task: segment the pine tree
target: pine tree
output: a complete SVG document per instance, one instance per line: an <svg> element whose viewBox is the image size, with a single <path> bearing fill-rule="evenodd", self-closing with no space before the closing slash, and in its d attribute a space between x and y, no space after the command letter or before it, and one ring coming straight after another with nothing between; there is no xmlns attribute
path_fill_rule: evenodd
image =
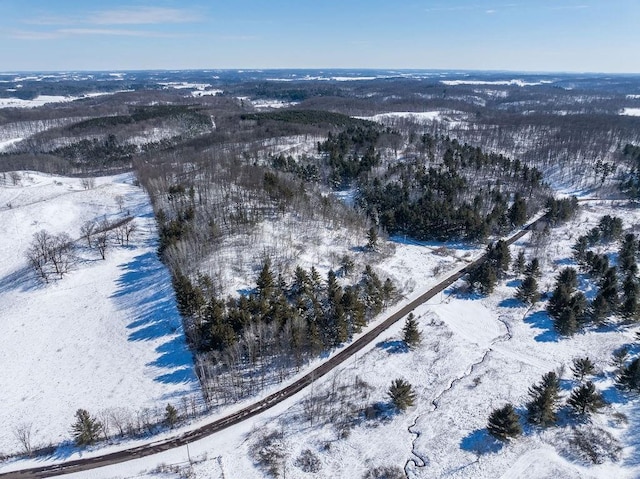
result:
<svg viewBox="0 0 640 479"><path fill-rule="evenodd" d="M99 433L102 427L101 423L90 415L89 412L83 409L78 409L75 414L76 421L72 426L72 434L75 441L76 445L80 446L94 444L98 439Z"/></svg>
<svg viewBox="0 0 640 479"><path fill-rule="evenodd" d="M190 317L196 314L205 304L205 299L201 289L194 285L187 276L178 271L172 278L173 287L176 298L176 303L178 310L182 316Z"/></svg>
<svg viewBox="0 0 640 479"><path fill-rule="evenodd" d="M498 279L495 267L487 261L484 261L469 273L469 282L472 289L477 290L482 294L490 294L494 289Z"/></svg>
<svg viewBox="0 0 640 479"><path fill-rule="evenodd" d="M410 313L407 317L403 330L403 340L411 350L412 349L419 345L421 341L421 334L418 328L418 325L413 313Z"/></svg>
<svg viewBox="0 0 640 479"><path fill-rule="evenodd" d="M178 420L178 412L176 408L170 404L166 404L164 422L172 430Z"/></svg>
<svg viewBox="0 0 640 479"><path fill-rule="evenodd" d="M587 376L591 375L595 373L595 367L589 357L583 358L577 358L573 360L573 364L571 368L574 376L577 380L581 381Z"/></svg>
<svg viewBox="0 0 640 479"><path fill-rule="evenodd" d="M621 300L620 312L625 319L633 320L637 320L640 312L640 309L638 300L640 296L640 288L634 274L630 273L625 277L622 288L623 294Z"/></svg>
<svg viewBox="0 0 640 479"><path fill-rule="evenodd" d="M270 260L266 259L256 281L256 284L259 296L263 299L267 299L273 294L275 285L275 281L271 268Z"/></svg>
<svg viewBox="0 0 640 479"><path fill-rule="evenodd" d="M530 387L529 392L532 400L527 404L528 418L529 422L546 427L556 423L556 411L558 406L560 386L559 379L555 372L550 372L543 375L541 382Z"/></svg>
<svg viewBox="0 0 640 479"><path fill-rule="evenodd" d="M537 257L535 258L534 258L529 262L525 268L525 273L527 276L531 276L537 278L541 277L541 273L539 261Z"/></svg>
<svg viewBox="0 0 640 479"><path fill-rule="evenodd" d="M526 222L527 216L527 211L526 202L524 198L518 193L516 193L514 201L512 205L508 211L508 217L511 222L512 226L518 226L522 225Z"/></svg>
<svg viewBox="0 0 640 479"><path fill-rule="evenodd" d="M640 392L640 358L636 358L627 366L623 366L619 375L618 380L618 384L622 389L629 390L635 390L636 392Z"/></svg>
<svg viewBox="0 0 640 479"><path fill-rule="evenodd" d="M501 408L493 410L489 417L487 428L488 432L493 436L502 441L506 441L521 434L522 430L519 416L514 409L511 403L509 403Z"/></svg>
<svg viewBox="0 0 640 479"><path fill-rule="evenodd" d="M580 236L577 242L572 248L573 252L573 256L577 263L581 265L585 263L586 258L586 254L588 247L588 241L587 236Z"/></svg>
<svg viewBox="0 0 640 479"><path fill-rule="evenodd" d="M372 226L368 231L367 234L367 249L374 251L376 250L378 243L378 233L376 228Z"/></svg>
<svg viewBox="0 0 640 479"><path fill-rule="evenodd" d="M555 329L562 335L573 335L579 328L579 322L583 319L586 307L586 299L583 293L575 290L577 283L577 274L574 268L565 268L560 273L557 278L555 287L547 306L547 310L549 314L554 320Z"/></svg>
<svg viewBox="0 0 640 479"><path fill-rule="evenodd" d="M416 396L411 384L401 379L395 379L392 383L387 393L394 406L401 411L403 411L414 404Z"/></svg>
<svg viewBox="0 0 640 479"><path fill-rule="evenodd" d="M518 275L520 275L524 274L526 266L526 259L524 249L520 249L516 258L514 262L513 263L513 268L514 272Z"/></svg>
<svg viewBox="0 0 640 479"><path fill-rule="evenodd" d="M596 413L606 405L606 403L602 395L596 388L593 382L589 381L586 383L573 390L567 401L568 405L573 408L576 413L582 415L593 413Z"/></svg>
<svg viewBox="0 0 640 479"><path fill-rule="evenodd" d="M515 297L521 301L526 304L534 304L538 301L539 297L538 286L536 279L532 276L526 276L521 285L516 289Z"/></svg>
<svg viewBox="0 0 640 479"><path fill-rule="evenodd" d="M496 276L501 277L508 271L511 259L508 244L503 240L499 240L494 245L490 244L487 248L487 260L486 262L493 266Z"/></svg>
<svg viewBox="0 0 640 479"><path fill-rule="evenodd" d="M637 275L638 269L636 259L638 252L638 241L633 233L628 233L625 237L620 249L618 257L618 264L623 273Z"/></svg>

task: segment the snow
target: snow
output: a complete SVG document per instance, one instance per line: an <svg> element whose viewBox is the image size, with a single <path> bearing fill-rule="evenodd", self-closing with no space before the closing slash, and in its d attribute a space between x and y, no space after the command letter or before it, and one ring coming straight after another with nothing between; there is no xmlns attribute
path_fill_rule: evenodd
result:
<svg viewBox="0 0 640 479"><path fill-rule="evenodd" d="M428 111L426 112L393 112L378 114L366 117L355 117L361 119L382 122L386 120L393 119L404 118L412 120L419 123L422 123L436 120L441 118L444 112L440 111Z"/></svg>
<svg viewBox="0 0 640 479"><path fill-rule="evenodd" d="M590 328L570 338L558 338L542 302L530 308L513 299L519 279L510 274L490 296L482 297L466 293L459 282L415 310L423 337L421 346L410 352L401 343L402 320L334 372L280 405L233 428L178 449L113 466L67 476L77 478L141 477L151 479L181 477L178 473L161 472L161 463L186 471L191 457L194 477L225 477L262 478L267 476L249 457L261 433L272 430L284 431L287 477L360 477L376 466L394 466L407 471L409 478L559 478L630 479L639 476L637 423L640 401L616 392L612 380L611 351L632 341L637 325ZM1 312L3 321L15 326L3 328L1 340L22 344L22 350L37 350L42 362L29 358L36 373L43 362L56 360L56 355L41 353L53 341L65 356L71 346L60 346L59 341L89 334L99 347L81 351L81 357L66 357L59 369L75 360L74 374L58 375L70 392L60 399L62 388L53 396L53 409L65 409L61 404L80 390L67 378L89 381L84 371L129 382L129 375L146 384L127 392L90 382L92 388L101 388L99 405L90 388L82 396L82 407L102 407L110 393L127 404L165 402L167 397L153 397L152 390L170 386L152 381L157 372L148 373L152 359L139 360L129 349L139 345L157 352L151 341L129 341L121 327L111 329L125 314L139 314L139 306L149 304L137 281L118 279L117 267L154 250L138 237L134 252L112 250L113 263L94 261L47 288L47 297L37 296L42 289L10 291L0 286L0 302L10 305L9 314ZM569 457L561 448L570 432L566 426L544 430L525 425L525 435L505 445L498 444L486 433L486 421L491 410L511 401L520 412L528 399L527 389L548 371L565 369L562 375L564 397L575 384L568 368L574 358L589 355L601 372L593 380L613 403L608 411L593 418L593 423L619 438L624 447L622 462L588 466ZM11 199L15 206L0 212L14 248L42 225L24 226L32 216L44 224L57 214L61 230L73 230L80 222L74 219L90 203L89 216L108 213L97 191L105 191L107 195L126 194L128 205L150 214L142 194L121 177L101 180L96 190L78 191L76 180L52 178L34 174L25 187L0 189L0 205ZM404 378L413 384L417 393L416 404L404 413L366 420L360 418L345 438L331 422L311 425L304 417L303 401L334 386L355 384L357 377L371 385L365 404L387 404L386 391L393 378ZM395 276L408 301L450 273L461 268L482 252L482 245L422 243L403 238L392 238L395 254L376 263L379 273ZM539 281L541 289L549 290L560 267L572 264L571 248L577 237L592 228L603 214L620 215L629 229L640 223L640 210L630 204L589 202L576 220L554 229L545 244L537 244L527 235L512 248L512 257L523 247L528 257L539 256L544 274ZM39 325L36 348L23 325L39 311L55 311L65 296L69 318L60 323L66 334L57 334L47 323ZM326 269L332 265L325 250L316 245L296 256L305 266L310 263ZM313 475L301 472L294 460L307 448L320 459L321 470ZM78 324L78 317L87 320L98 317L92 327L111 338L108 345ZM6 248L0 254L10 258L0 271L5 274L19 266L22 260ZM69 305L68 289L80 290L92 299L73 298L92 314L82 314L81 306ZM136 290L124 295L125 304L115 308L108 299L127 285ZM27 388L0 400L17 405L32 392ZM52 458L8 464L1 471L45 463ZM629 425L614 424L612 412L624 412L630 419ZM108 291L104 298L92 292L97 278ZM276 226L267 222L259 236L274 236ZM36 387L20 376L28 373L20 369L15 378L1 378ZM82 454L93 455L127 447L123 444ZM32 295L14 307L18 294ZM47 211L41 204L54 201L57 207ZM23 216L13 223L7 219L23 210ZM68 428L71 418L68 412L61 424ZM617 244L600 247L613 253ZM79 458L81 454L73 451L67 459ZM4 424L15 418L0 416ZM130 353L125 367L120 359ZM10 371L17 360L10 356ZM46 377L38 378L46 384L53 382ZM327 232L327 240L337 234Z"/></svg>
<svg viewBox="0 0 640 479"><path fill-rule="evenodd" d="M181 397L196 393L198 387L191 356L187 348L173 297L169 275L156 256L156 230L148 198L140 188L133 186L131 174L98 178L94 189L82 190L81 180L21 171L21 184L14 186L5 178L0 179L0 220L4 226L0 239L0 301L2 305L0 343L0 384L12 386L0 388L0 403L7 405L0 413L0 452L9 453L20 450L12 431L22 423L33 423L34 447L69 440L69 429L77 408L84 408L95 414L114 408L126 408L133 414L145 408L163 407L168 403L177 403ZM29 269L24 255L34 233L43 229L53 234L65 232L78 239L80 226L87 220L122 217L128 210L139 228L129 246L110 245L105 262L94 252L81 247L77 264L68 275L47 285L41 284ZM118 195L125 199L124 212L119 212L114 199Z"/></svg>
<svg viewBox="0 0 640 479"><path fill-rule="evenodd" d="M206 83L201 83L179 82L160 82L157 84L162 85L166 88L181 89L194 89L203 91L207 88L211 87L213 85Z"/></svg>
<svg viewBox="0 0 640 479"><path fill-rule="evenodd" d="M8 140L2 141L0 141L0 152L2 152L6 150L12 146L14 144L19 142L24 138L13 138Z"/></svg>
<svg viewBox="0 0 640 479"><path fill-rule="evenodd" d="M0 98L0 108L34 108L52 103L63 103L70 102L82 99L115 94L116 92L95 92L77 96L44 95L40 95L32 100L26 100L12 97L8 98ZM130 90L123 90L119 92L132 91Z"/></svg>
<svg viewBox="0 0 640 479"><path fill-rule="evenodd" d="M588 355L604 373L593 378L610 398L612 392L610 352L630 340L634 327L590 329L571 338L558 338L544 310L544 303L528 308L512 299L518 281L510 277L489 297L477 297L449 289L415 311L423 336L423 344L413 352L400 347L401 323L397 324L356 357L306 391L271 410L241 425L189 445L194 477L231 477L256 478L268 477L248 456L261 431L283 430L287 460L287 477L361 477L374 466L389 465L405 468L410 478L500 478L504 479L559 478L630 479L640 474L640 467L633 458L637 451L636 433L626 426L613 425L609 418L612 410L624 412L631 418L638 414L638 401L618 398L609 412L594 417L593 422L623 440L625 450L622 462L590 466L570 459L560 451L568 431L561 427L542 430L526 426L526 434L506 445L497 444L486 433L486 420L491 410L509 401L521 410L527 399L527 389L546 372L570 365L572 358ZM387 402L385 392L392 379L400 377L410 380L419 395L415 405L403 414L393 414L385 419L367 420L353 427L347 437L341 439L335 427L329 424L311 426L302 417L301 401L310 394L317 394L337 381L341 384L353 383L356 376L373 386L369 402ZM595 225L602 214L617 214L624 217L627 226L634 226L640 218L640 212L636 208L594 204L587 207L578 219L553 231L546 248L538 251L545 273L539 284L551 284L560 264L565 264L575 238ZM395 256L379 265L380 269L411 276L412 281L423 286L438 279L431 272L443 249L434 244L417 244L397 241ZM72 478L130 477L161 478L180 476L157 472L160 463L188 468L186 447L121 465L68 476ZM304 449L311 449L321 461L321 471L314 475L302 473L293 463ZM451 255L443 257L459 265L479 254L478 250L453 249L455 245L447 245ZM535 245L525 236L511 251L525 247L530 258L535 252ZM563 380L565 397L571 385L570 371L564 370ZM449 270L459 267L449 264Z"/></svg>
<svg viewBox="0 0 640 479"><path fill-rule="evenodd" d="M478 80L439 80L443 84L452 86L463 85L484 85L517 86L521 87L530 86L534 86L553 83L553 81L547 80L542 80L535 82L527 82L523 80L519 79L512 79L510 80L498 80L494 81Z"/></svg>
<svg viewBox="0 0 640 479"><path fill-rule="evenodd" d="M78 98L66 96L46 95L41 95L32 100L27 100L16 98L0 98L0 108L35 108L50 103L70 102Z"/></svg>
<svg viewBox="0 0 640 479"><path fill-rule="evenodd" d="M640 116L640 108L624 108L620 114L622 115L629 116Z"/></svg>
<svg viewBox="0 0 640 479"><path fill-rule="evenodd" d="M217 89L203 90L199 89L191 92L191 96L192 96L197 98L205 96L215 96L223 94L223 90Z"/></svg>

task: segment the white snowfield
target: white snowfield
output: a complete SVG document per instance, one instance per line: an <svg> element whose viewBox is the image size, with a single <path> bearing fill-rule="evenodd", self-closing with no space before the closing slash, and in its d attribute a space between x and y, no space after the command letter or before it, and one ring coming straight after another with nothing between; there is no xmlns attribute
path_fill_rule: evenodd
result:
<svg viewBox="0 0 640 479"><path fill-rule="evenodd" d="M5 405L0 413L0 453L14 453L21 449L13 432L22 425L32 424L34 448L69 440L75 411L82 407L95 415L113 408L122 408L134 415L146 408L164 408L167 403L178 404L182 396L197 393L197 380L193 372L193 361L185 343L168 273L156 255L157 232L148 198L142 189L132 185L132 174L98 178L94 189L82 189L81 180L20 171L21 180L15 187L8 174L0 174L0 222L3 226L0 236L0 366L0 404ZM43 229L53 234L65 232L75 239L80 237L80 228L84 221L121 218L128 214L134 216L137 228L128 247L110 244L103 261L96 250L88 250L83 241L79 241L78 262L67 275L46 285L39 281L28 267L25 255L34 234ZM118 195L125 199L121 212L115 200Z"/></svg>
<svg viewBox="0 0 640 479"><path fill-rule="evenodd" d="M640 116L640 108L624 108L620 114L626 116Z"/></svg>

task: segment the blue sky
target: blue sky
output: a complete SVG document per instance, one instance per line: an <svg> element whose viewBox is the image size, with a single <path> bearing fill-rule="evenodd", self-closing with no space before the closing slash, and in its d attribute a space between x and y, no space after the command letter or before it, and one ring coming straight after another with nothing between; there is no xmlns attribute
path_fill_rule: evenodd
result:
<svg viewBox="0 0 640 479"><path fill-rule="evenodd" d="M105 70L235 68L364 68L453 69L640 73L640 0L251 0L0 0L0 71L35 70Z"/></svg>

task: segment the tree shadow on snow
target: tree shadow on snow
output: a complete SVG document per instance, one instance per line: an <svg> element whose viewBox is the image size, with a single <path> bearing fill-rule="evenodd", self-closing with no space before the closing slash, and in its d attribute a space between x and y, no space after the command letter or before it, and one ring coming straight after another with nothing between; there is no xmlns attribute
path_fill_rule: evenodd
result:
<svg viewBox="0 0 640 479"><path fill-rule="evenodd" d="M555 331L552 319L546 311L539 311L530 315L524 319L524 322L531 325L532 327L545 330L534 338L538 342L559 342L559 334Z"/></svg>
<svg viewBox="0 0 640 479"><path fill-rule="evenodd" d="M520 279L512 279L514 280L509 280L506 284L506 286L510 287L515 288L519 287L522 283L522 280Z"/></svg>
<svg viewBox="0 0 640 479"><path fill-rule="evenodd" d="M500 307L507 308L522 308L524 305L521 301L515 298L506 298L500 302L498 306Z"/></svg>
<svg viewBox="0 0 640 479"><path fill-rule="evenodd" d="M32 291L42 288L45 286L42 281L37 278L31 268L23 267L1 278L0 279L0 293L4 293L18 290L23 292Z"/></svg>
<svg viewBox="0 0 640 479"><path fill-rule="evenodd" d="M566 267L571 266L575 266L576 262L571 258L564 258L554 261L555 265Z"/></svg>
<svg viewBox="0 0 640 479"><path fill-rule="evenodd" d="M166 340L156 348L157 358L146 366L154 367L160 370L155 380L164 383L179 383L196 382L196 377L193 368L193 357L187 346L180 317L176 307L175 300L168 272L159 261L154 251L149 251L133 258L130 262L119 266L123 271L117 282L119 288L111 297L120 308L134 314L126 328L130 330L129 341L137 341Z"/></svg>
<svg viewBox="0 0 640 479"><path fill-rule="evenodd" d="M460 445L461 449L470 452L481 455L482 454L495 453L501 450L503 446L503 443L496 439L488 433L487 428L479 429L470 433L460 441Z"/></svg>
<svg viewBox="0 0 640 479"><path fill-rule="evenodd" d="M389 340L385 341L377 342L376 347L384 350L391 354L405 353L409 352L409 349L404 341L398 340Z"/></svg>

